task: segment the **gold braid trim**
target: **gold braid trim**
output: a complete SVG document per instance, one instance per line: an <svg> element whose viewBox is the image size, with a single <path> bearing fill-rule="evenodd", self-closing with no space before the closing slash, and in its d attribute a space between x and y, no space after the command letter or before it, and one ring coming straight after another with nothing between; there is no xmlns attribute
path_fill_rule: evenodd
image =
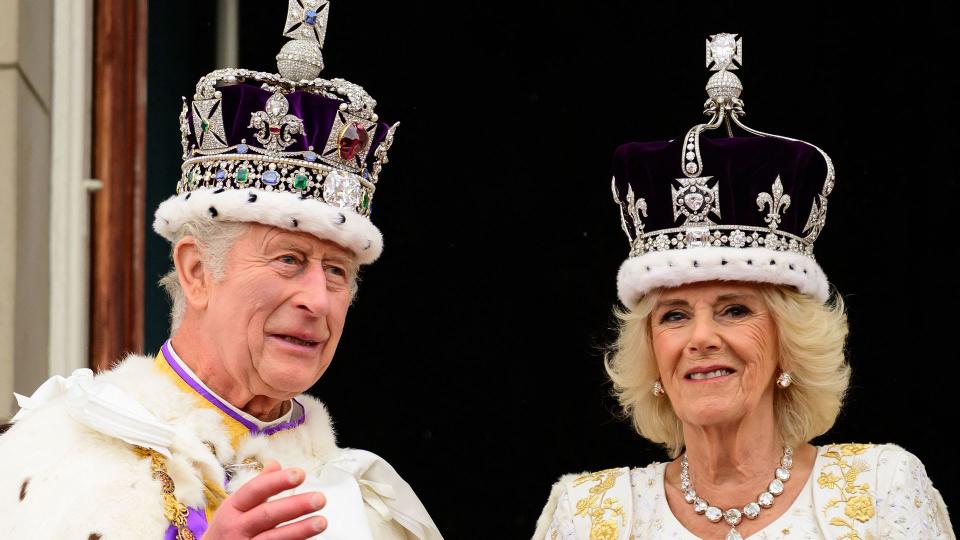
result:
<svg viewBox="0 0 960 540"><path fill-rule="evenodd" d="M228 496L224 489L217 484L217 482L209 480L207 477L203 477L204 493L208 508L211 512L215 512L223 501Z"/></svg>
<svg viewBox="0 0 960 540"><path fill-rule="evenodd" d="M173 481L167 472L166 457L155 450L134 446L134 451L141 457L145 458L149 457L151 461L152 478L159 481L162 487L163 506L164 516L178 529L177 540L197 540L187 525L188 509L177 500L174 494L175 486Z"/></svg>

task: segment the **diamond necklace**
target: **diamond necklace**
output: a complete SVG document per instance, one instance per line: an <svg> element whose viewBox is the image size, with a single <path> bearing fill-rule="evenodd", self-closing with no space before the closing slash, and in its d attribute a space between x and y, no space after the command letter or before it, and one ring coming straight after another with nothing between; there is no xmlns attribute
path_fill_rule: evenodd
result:
<svg viewBox="0 0 960 540"><path fill-rule="evenodd" d="M760 494L755 502L751 502L745 505L742 510L733 507L723 512L720 508L711 505L705 500L698 496L691 483L689 473L689 465L686 453L681 458L681 486L686 502L693 504L696 514L704 514L706 518L712 522L716 523L723 519L732 527L726 536L726 540L743 540L736 528L744 516L750 519L756 519L760 514L762 508L771 508L774 503L774 497L782 494L784 490L784 482L790 479L793 462L793 449L789 446L785 446L783 455L780 461L781 466L776 469L774 479L770 483L766 491Z"/></svg>

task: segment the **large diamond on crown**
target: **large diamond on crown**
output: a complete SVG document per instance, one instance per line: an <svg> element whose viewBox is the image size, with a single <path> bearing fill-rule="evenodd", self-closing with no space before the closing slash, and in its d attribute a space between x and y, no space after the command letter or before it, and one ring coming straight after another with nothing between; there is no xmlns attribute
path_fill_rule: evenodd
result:
<svg viewBox="0 0 960 540"><path fill-rule="evenodd" d="M323 192L323 199L330 205L342 208L350 208L355 209L359 206L362 194L361 184L358 178L354 175L346 174L336 171L332 171L326 177L324 181Z"/></svg>

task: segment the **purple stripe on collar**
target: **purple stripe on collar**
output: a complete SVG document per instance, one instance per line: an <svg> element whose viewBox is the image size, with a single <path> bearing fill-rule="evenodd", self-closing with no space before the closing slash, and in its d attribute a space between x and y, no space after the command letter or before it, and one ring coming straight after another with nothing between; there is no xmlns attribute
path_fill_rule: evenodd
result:
<svg viewBox="0 0 960 540"><path fill-rule="evenodd" d="M210 393L187 373L181 367L174 359L169 347L170 339L163 343L161 350L164 358L173 371L189 386L205 399L224 413L237 421L249 430L251 434L256 435L262 433L269 436L277 432L298 427L305 422L306 410L294 397L293 403L300 408L300 415L293 420L264 428L260 430L258 426L241 416L215 396Z"/></svg>
<svg viewBox="0 0 960 540"><path fill-rule="evenodd" d="M294 398L292 400L295 405L300 408L300 414L292 420L290 421L266 427L261 431L266 435L271 435L277 432L289 429L293 429L304 423L306 416L306 411L302 404Z"/></svg>

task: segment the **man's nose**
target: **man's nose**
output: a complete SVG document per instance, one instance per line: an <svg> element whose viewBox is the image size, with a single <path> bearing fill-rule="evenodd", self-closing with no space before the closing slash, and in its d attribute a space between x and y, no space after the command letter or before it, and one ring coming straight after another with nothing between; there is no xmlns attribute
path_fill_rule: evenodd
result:
<svg viewBox="0 0 960 540"><path fill-rule="evenodd" d="M317 264L308 266L302 278L298 283L299 289L295 298L297 307L306 311L315 316L322 316L326 315L329 309L330 301L329 292L327 286L327 277L325 272L321 265Z"/></svg>

